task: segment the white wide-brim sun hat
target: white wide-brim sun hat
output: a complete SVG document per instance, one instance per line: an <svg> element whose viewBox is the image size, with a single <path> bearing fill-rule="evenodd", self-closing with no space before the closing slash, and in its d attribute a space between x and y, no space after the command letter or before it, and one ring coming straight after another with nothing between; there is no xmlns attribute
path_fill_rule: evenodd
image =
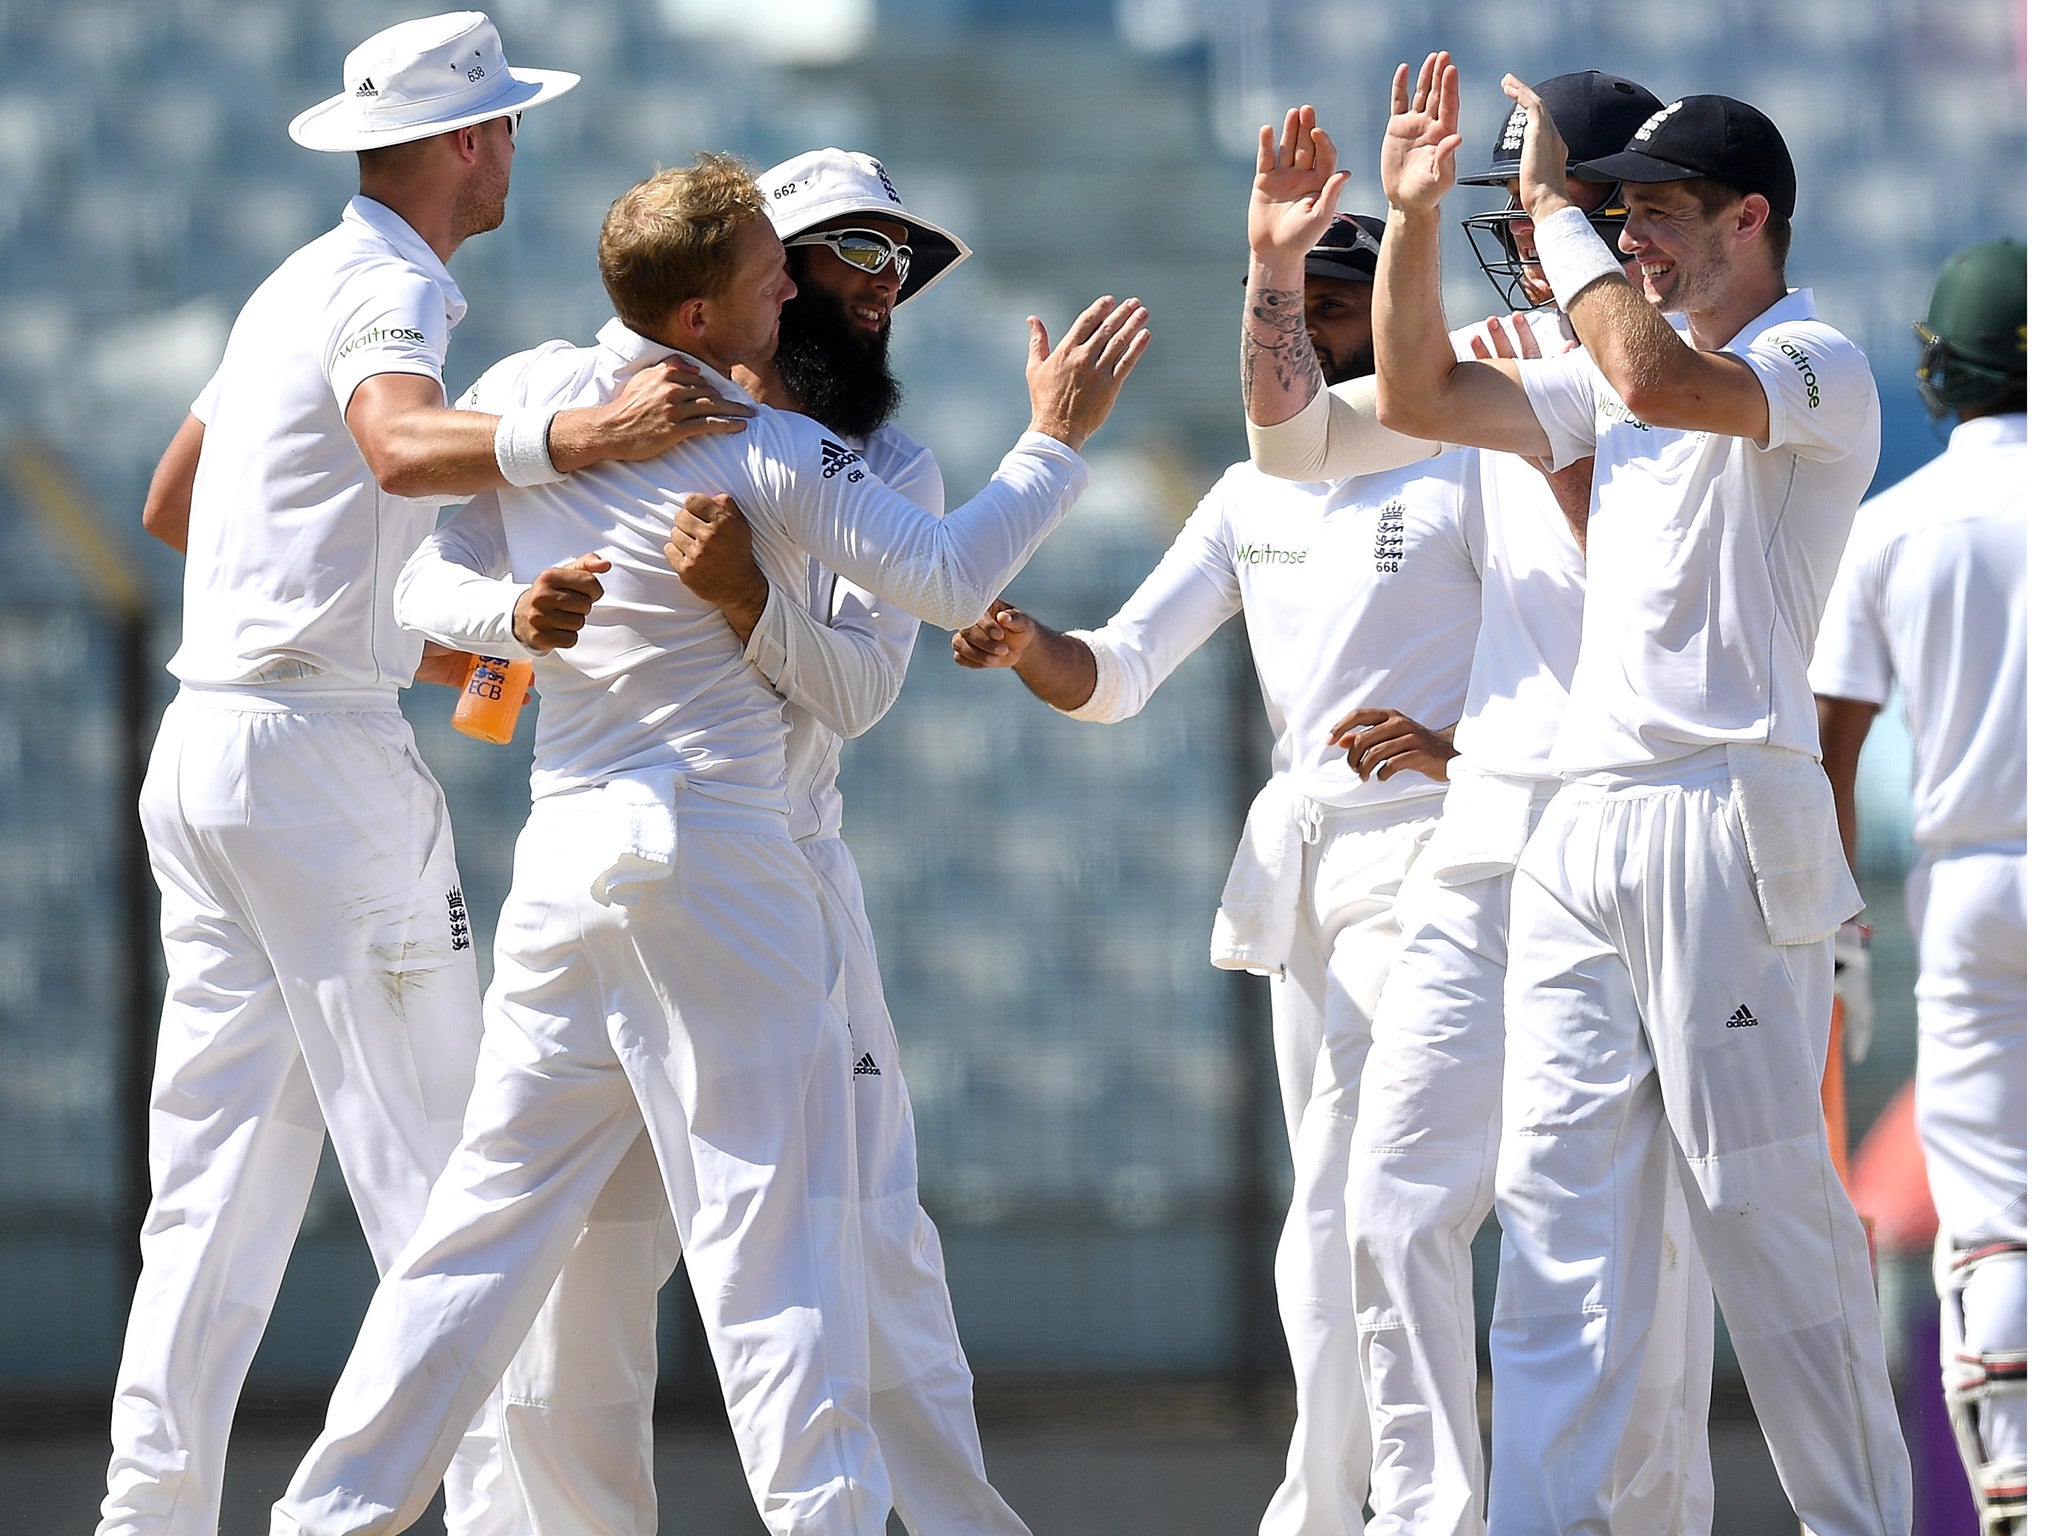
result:
<svg viewBox="0 0 2048 1536"><path fill-rule="evenodd" d="M900 308L972 254L966 243L937 224L908 212L879 159L832 147L797 155L769 169L756 179L778 238L784 240L856 214L877 214L907 227L912 251L911 270L901 285L894 305Z"/></svg>
<svg viewBox="0 0 2048 1536"><path fill-rule="evenodd" d="M288 126L292 140L317 151L348 152L400 144L523 111L566 93L581 81L578 73L508 67L497 29L481 11L446 13L401 23L377 33L349 53L343 68L343 91L298 114Z"/></svg>

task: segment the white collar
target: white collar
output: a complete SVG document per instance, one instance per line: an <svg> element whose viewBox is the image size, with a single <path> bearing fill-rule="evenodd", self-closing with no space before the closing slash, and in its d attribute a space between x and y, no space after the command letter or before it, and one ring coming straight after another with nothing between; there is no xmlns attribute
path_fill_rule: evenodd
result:
<svg viewBox="0 0 2048 1536"><path fill-rule="evenodd" d="M1742 328L1721 350L1731 352L1739 350L1769 327L1782 321L1818 318L1811 288L1800 288L1791 290Z"/></svg>
<svg viewBox="0 0 2048 1536"><path fill-rule="evenodd" d="M621 378L667 357L679 356L692 367L716 390L728 399L760 408L747 391L707 361L636 332L615 316L601 327L596 337L598 347L615 359L614 378Z"/></svg>
<svg viewBox="0 0 2048 1536"><path fill-rule="evenodd" d="M2027 414L2023 412L1990 415L1958 423L1951 432L1948 446L1951 451L1960 448L1973 451L2012 444L2024 444L2027 440Z"/></svg>
<svg viewBox="0 0 2048 1536"><path fill-rule="evenodd" d="M350 199L343 212L344 222L353 220L365 226L391 246L404 259L427 274L440 290L450 327L458 323L466 312L467 302L445 265L414 228L391 208L359 193Z"/></svg>

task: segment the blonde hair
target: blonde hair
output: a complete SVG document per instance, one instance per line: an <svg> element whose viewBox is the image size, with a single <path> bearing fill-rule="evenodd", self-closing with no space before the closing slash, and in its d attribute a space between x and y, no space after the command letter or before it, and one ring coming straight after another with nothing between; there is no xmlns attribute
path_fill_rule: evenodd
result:
<svg viewBox="0 0 2048 1536"><path fill-rule="evenodd" d="M691 166L662 169L629 189L610 206L601 228L598 252L600 277L620 319L642 335L652 335L686 299L714 295L734 274L739 233L765 212L765 202L745 164L734 156L718 152L700 152Z"/></svg>

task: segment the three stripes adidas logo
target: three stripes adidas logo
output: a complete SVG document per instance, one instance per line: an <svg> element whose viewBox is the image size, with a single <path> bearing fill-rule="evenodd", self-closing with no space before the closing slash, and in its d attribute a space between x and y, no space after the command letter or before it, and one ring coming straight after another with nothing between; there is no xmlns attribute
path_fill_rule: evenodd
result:
<svg viewBox="0 0 2048 1536"><path fill-rule="evenodd" d="M853 1070L853 1076L869 1075L880 1076L880 1071L871 1053L864 1053L854 1065Z"/></svg>
<svg viewBox="0 0 2048 1536"><path fill-rule="evenodd" d="M1725 1028L1756 1027L1760 1022L1746 1004L1739 1004L1737 1008L1725 1022Z"/></svg>
<svg viewBox="0 0 2048 1536"><path fill-rule="evenodd" d="M371 78L366 77L361 82L354 93L358 98L367 97L377 97L380 93Z"/></svg>

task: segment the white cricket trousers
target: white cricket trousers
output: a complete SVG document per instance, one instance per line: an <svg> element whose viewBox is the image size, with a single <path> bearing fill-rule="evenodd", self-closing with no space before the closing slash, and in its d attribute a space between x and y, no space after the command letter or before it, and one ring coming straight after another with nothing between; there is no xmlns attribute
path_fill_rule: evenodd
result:
<svg viewBox="0 0 2048 1536"><path fill-rule="evenodd" d="M1504 1009L1511 874L1444 880L1433 866L1461 813L1460 787L1452 786L1442 825L1400 894L1403 941L1375 1011L1353 1140L1349 1195L1359 1336L1373 1436L1374 1536L1482 1536L1484 1468L1477 1400L1476 1322L1471 1244L1493 1203L1507 1029ZM1613 1528L1629 1536L1710 1536L1713 1500L1707 1424L1714 1346L1714 1301L1676 1182L1671 1182L1664 1219L1665 1263L1659 1274L1644 1369L1617 1462Z"/></svg>
<svg viewBox="0 0 2048 1536"><path fill-rule="evenodd" d="M327 1424L273 1513L275 1535L400 1532L419 1514L466 1421L503 1372L620 1161L644 1131L661 1175L757 1511L777 1536L880 1536L890 1505L889 1485L869 1421L866 1323L857 1220L849 1038L819 888L779 817L714 804L683 790L673 871L639 886L632 907L598 904L591 881L618 857L617 824L596 792L540 800L518 842L511 893L500 923L481 1059L460 1142L419 1229L378 1291L330 1406Z"/></svg>
<svg viewBox="0 0 2048 1536"><path fill-rule="evenodd" d="M1491 1349L1495 1388L1491 1528L1496 1536L1590 1536L1611 1531L1614 1467L1635 1402L1664 1243L1666 1145L1673 1145L1695 1232L1785 1492L1812 1536L1909 1536L1911 1511L1909 1463L1889 1389L1864 1232L1830 1161L1819 1092L1830 1012L1832 943L1773 945L1768 938L1723 753L1715 750L1627 781L1567 782L1543 814L1514 878L1507 985L1508 1018L1498 1204L1504 1239Z"/></svg>
<svg viewBox="0 0 2048 1536"><path fill-rule="evenodd" d="M1934 1206L1955 1252L2027 1239L2027 1006L2026 945L2028 912L2025 845L2018 843L1954 848L1922 855L1908 879L1908 912L1919 946L1916 1112ZM1959 1348L1972 1355L2026 1348L2025 1258L2013 1265L1980 1269L1961 1291ZM2025 1461L2027 1403L2023 1394L1987 1397L1976 1410L1987 1454L1994 1459Z"/></svg>
<svg viewBox="0 0 2048 1536"><path fill-rule="evenodd" d="M152 1197L141 1237L143 1263L117 1376L109 1473L99 1536L212 1536L218 1529L223 1465L236 1401L272 1309L328 1134L379 1271L387 1270L422 1217L431 1184L458 1138L481 1032L476 973L445 803L391 694L187 689L165 711L139 807L162 903L161 925L168 975L147 1124ZM448 1467L448 1529L463 1534L517 1529L491 1436L477 1433Z"/></svg>
<svg viewBox="0 0 2048 1536"><path fill-rule="evenodd" d="M1432 796L1388 806L1322 809L1320 825L1305 848L1297 923L1284 974L1271 984L1275 1053L1295 1179L1275 1258L1276 1294L1295 1382L1297 1415L1281 1482L1261 1520L1259 1536L1357 1536L1363 1529L1371 1460L1371 1439L1357 1344L1345 1194L1360 1084L1378 998L1400 941L1394 899L1433 830L1440 799Z"/></svg>
<svg viewBox="0 0 2048 1536"><path fill-rule="evenodd" d="M842 956L851 1045L861 1239L868 1303L871 1414L899 1516L910 1536L1028 1536L1027 1528L988 1482L974 1414L971 1374L959 1342L936 1229L918 1201L914 1121L855 861L842 839L831 835L797 844L819 883ZM543 1319L560 1312L560 1354L523 1349L504 1378L506 1449L539 1536L651 1536L656 1528L649 1416L656 1384L655 1301L679 1251L648 1141L642 1136L606 1187L577 1247L602 1246L608 1262L580 1267L589 1282L575 1290L567 1273L543 1308Z"/></svg>

